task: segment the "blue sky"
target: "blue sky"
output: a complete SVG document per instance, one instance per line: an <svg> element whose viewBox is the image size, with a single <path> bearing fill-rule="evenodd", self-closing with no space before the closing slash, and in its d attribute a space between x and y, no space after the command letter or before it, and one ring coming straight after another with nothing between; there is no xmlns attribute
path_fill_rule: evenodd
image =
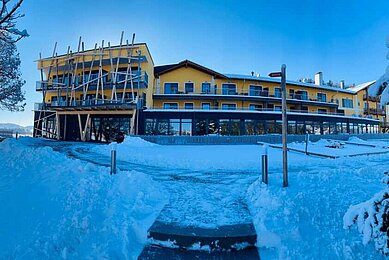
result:
<svg viewBox="0 0 389 260"><path fill-rule="evenodd" d="M85 0L74 1L66 0L24 0L21 10L26 16L19 21L20 30L26 28L31 36L19 42L18 47L22 62L21 70L26 81L25 89L27 102L26 111L17 113L0 112L0 122L12 122L24 125L33 125L33 103L42 100L41 94L35 92L35 81L39 80L40 75L34 62L39 56L39 51L45 56L51 55L54 44L58 40L58 53L65 53L68 45L76 50L78 37L82 36L88 49L103 39L114 44L118 44L121 31L125 31L127 38L135 31L137 42L147 42L156 65L178 62L185 59L189 59L223 73L249 74L252 70L264 76L280 67L282 63L287 64L288 79L295 80L301 77L312 77L316 71L323 71L325 80L339 81L344 79L348 83L360 83L376 79L382 75L387 65L385 39L389 32L389 0L363 1L315 1L311 0L291 1L183 1L119 0L115 1Z"/></svg>

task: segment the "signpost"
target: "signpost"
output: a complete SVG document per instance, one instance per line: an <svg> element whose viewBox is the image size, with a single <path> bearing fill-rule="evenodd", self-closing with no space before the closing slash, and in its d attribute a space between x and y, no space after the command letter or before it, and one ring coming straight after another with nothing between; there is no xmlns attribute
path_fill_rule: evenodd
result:
<svg viewBox="0 0 389 260"><path fill-rule="evenodd" d="M268 75L271 77L281 77L282 102L282 135L283 155L283 187L288 187L288 179L287 158L287 115L286 110L287 112L286 95L286 66L284 63L281 67L281 71L279 72L273 72Z"/></svg>

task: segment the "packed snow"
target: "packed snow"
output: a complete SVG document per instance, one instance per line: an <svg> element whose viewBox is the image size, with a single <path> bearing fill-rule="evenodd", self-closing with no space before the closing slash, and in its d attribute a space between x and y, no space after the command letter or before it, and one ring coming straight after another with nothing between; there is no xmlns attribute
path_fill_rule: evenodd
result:
<svg viewBox="0 0 389 260"><path fill-rule="evenodd" d="M195 146L175 145L166 146L149 143L137 137L126 137L124 143L111 145L62 142L28 138L0 143L2 175L0 181L0 203L4 204L7 214L0 216L0 230L5 232L7 239L0 237L0 251L4 257L15 258L27 252L26 257L111 258L136 258L146 241L146 232L155 219L176 224L204 227L216 227L221 225L253 222L258 234L258 248L262 259L340 258L353 259L378 259L384 256L374 249L374 243L364 244L358 231L354 229L343 229L343 218L350 206L368 200L385 187L381 181L389 161L389 140L362 140L353 138L345 142L322 140L308 143L308 151L312 151L340 156L335 159L307 155L303 152L293 151L288 153L290 187L282 189L282 149L269 147L269 186L260 182L262 145L199 145ZM117 149L119 171L116 176L110 176L108 167L112 147ZM305 143L290 143L288 147L300 150L305 150Z"/></svg>
<svg viewBox="0 0 389 260"><path fill-rule="evenodd" d="M147 238L147 230L152 224L166 203L168 198L160 184L154 181L147 175L133 171L129 172L119 171L117 175L111 176L107 167L103 167L68 157L48 147L39 147L39 140L30 138L22 138L16 141L9 139L0 144L0 203L1 207L0 222L0 258L10 259L21 258L25 259L94 258L120 258L134 259L142 250Z"/></svg>

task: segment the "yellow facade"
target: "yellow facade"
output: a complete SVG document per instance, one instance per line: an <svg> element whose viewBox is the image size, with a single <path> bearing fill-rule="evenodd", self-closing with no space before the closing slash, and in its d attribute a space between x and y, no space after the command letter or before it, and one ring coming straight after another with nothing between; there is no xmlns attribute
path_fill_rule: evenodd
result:
<svg viewBox="0 0 389 260"><path fill-rule="evenodd" d="M66 115L78 122L79 133L74 139L89 140L85 133L90 134L90 140L102 140L101 135L105 131L101 126L98 133L91 134L97 126L104 125L111 128L103 118L111 119L116 115L118 119L117 124L126 129L130 126L129 134L139 134L134 129L140 127L140 133L150 134L144 129L154 127L159 124L159 120L167 120L174 119L182 124L173 134L180 132L183 127L188 134L187 124L191 124L191 134L210 134L198 130L199 120L238 120L241 133L248 132L245 123L250 121L273 120L279 121L281 112L281 92L279 79L240 75L222 74L187 60L179 63L161 66L155 66L151 55L145 43L129 46L116 46L71 53L59 56L39 60L37 66L43 78L37 84L37 90L43 93L45 104L38 109L35 116L43 121L46 114L40 114L43 110L52 117L57 117L51 124L60 124L60 117ZM327 124L332 129L347 129L348 133L363 132L378 125L377 120L387 123L388 106L382 110L377 99L367 96L367 89L372 84L366 84L346 89L291 81L287 81L286 87L287 95L287 107L293 122L303 122L304 128L318 123L322 133L327 133ZM66 138L66 127L56 125L57 138ZM140 113L145 122L137 122ZM160 113L170 112L170 119ZM206 118L207 112L213 113L212 118ZM176 127L178 123L163 123ZM36 123L38 128L43 129L43 124ZM243 112L238 115L228 117L236 112ZM204 113L197 119L196 114ZM181 114L185 114L185 119Z"/></svg>

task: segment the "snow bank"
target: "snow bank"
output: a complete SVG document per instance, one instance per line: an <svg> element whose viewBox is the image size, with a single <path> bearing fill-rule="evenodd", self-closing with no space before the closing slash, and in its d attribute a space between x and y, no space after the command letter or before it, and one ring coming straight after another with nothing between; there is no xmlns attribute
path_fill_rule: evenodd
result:
<svg viewBox="0 0 389 260"><path fill-rule="evenodd" d="M130 137L126 142L117 145L117 159L136 164L175 169L206 170L223 170L230 171L255 170L260 169L260 160L263 149L260 145L163 145L158 145L147 142L139 138ZM281 166L281 156L282 150L269 148L269 162L273 168ZM110 156L112 147L115 143L110 145L95 145L88 148L89 152L101 154L106 156ZM303 155L290 153L290 158L302 158Z"/></svg>
<svg viewBox="0 0 389 260"><path fill-rule="evenodd" d="M343 220L345 230L356 224L359 232L363 235L363 244L366 244L373 240L375 244L376 249L384 254L384 255L389 256L389 176L387 172L383 182L387 185L385 189L373 196L370 200L350 207L344 216Z"/></svg>
<svg viewBox="0 0 389 260"><path fill-rule="evenodd" d="M158 145L147 141L139 137L126 136L123 142L119 144L113 143L113 145L117 144L117 148L123 151L128 147L152 147Z"/></svg>
<svg viewBox="0 0 389 260"><path fill-rule="evenodd" d="M150 177L139 172L119 172L114 176L110 176L108 168L69 158L63 154L58 153L47 147L33 147L37 139L27 138L16 140L10 139L0 143L0 203L2 212L0 216L0 258L23 258L27 259L54 258L116 258L135 259L138 255L146 242L147 231L167 201L165 193L159 184L153 181Z"/></svg>
<svg viewBox="0 0 389 260"><path fill-rule="evenodd" d="M247 189L247 203L258 235L257 242L262 259L379 259L383 257L374 249L374 245L370 244L364 246L357 232L351 232L343 228L343 217L349 206L357 202L366 200L383 187L378 183L389 162L389 154L376 156L364 157L362 161L360 157L342 158L333 160L327 159L316 162L327 162L314 165L301 165L299 161L290 160L289 175L289 187L282 188L282 171L269 171L269 185L264 185L259 179ZM304 160L311 160L310 156Z"/></svg>

